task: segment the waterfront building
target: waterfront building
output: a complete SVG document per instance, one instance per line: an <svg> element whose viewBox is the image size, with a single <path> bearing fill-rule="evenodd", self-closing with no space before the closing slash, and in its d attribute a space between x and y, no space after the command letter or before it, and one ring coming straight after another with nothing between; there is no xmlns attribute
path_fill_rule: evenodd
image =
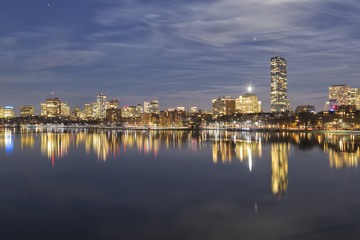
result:
<svg viewBox="0 0 360 240"><path fill-rule="evenodd" d="M145 113L149 113L149 102L145 101L144 104L143 112Z"/></svg>
<svg viewBox="0 0 360 240"><path fill-rule="evenodd" d="M277 112L277 113L290 111L290 104L288 100L287 91L287 60L278 56L274 56L276 57L271 58L271 112Z"/></svg>
<svg viewBox="0 0 360 240"><path fill-rule="evenodd" d="M159 101L155 99L156 100L153 100L149 102L145 101L144 104L143 112L146 113L160 113L159 108Z"/></svg>
<svg viewBox="0 0 360 240"><path fill-rule="evenodd" d="M235 106L236 112L243 113L256 113L261 112L261 101L259 101L257 96L253 93L249 92L243 96L238 96L240 97L236 99Z"/></svg>
<svg viewBox="0 0 360 240"><path fill-rule="evenodd" d="M45 103L41 103L41 115L44 116L52 118L57 117L59 117L61 113L61 100L57 97L54 98L49 98L48 100L47 98Z"/></svg>
<svg viewBox="0 0 360 240"><path fill-rule="evenodd" d="M27 105L23 105L22 107L21 105L20 112L20 116L23 117L29 117L34 116L34 106Z"/></svg>
<svg viewBox="0 0 360 240"><path fill-rule="evenodd" d="M70 106L68 106L66 102L63 102L57 97L53 98L49 98L48 100L47 98L45 103L41 103L41 116L45 116L51 118L53 118L63 116L70 116Z"/></svg>
<svg viewBox="0 0 360 240"><path fill-rule="evenodd" d="M99 118L99 104L96 102L92 103L91 104L91 117L94 118Z"/></svg>
<svg viewBox="0 0 360 240"><path fill-rule="evenodd" d="M329 88L329 101L333 99L338 101L338 106L340 106L344 105L344 106L348 105L348 96L350 88L350 86L349 85L342 84L338 85L331 85Z"/></svg>
<svg viewBox="0 0 360 240"><path fill-rule="evenodd" d="M61 110L60 114L61 116L66 117L70 116L70 106L65 102L61 102L60 107L61 105L60 112Z"/></svg>
<svg viewBox="0 0 360 240"><path fill-rule="evenodd" d="M106 118L106 97L103 93L99 93L98 95L97 93L97 102L98 106L97 109L96 118Z"/></svg>
<svg viewBox="0 0 360 240"><path fill-rule="evenodd" d="M14 110L13 106L5 106L5 108L0 108L0 118L14 118L15 116Z"/></svg>
<svg viewBox="0 0 360 240"><path fill-rule="evenodd" d="M85 104L84 107L84 114L86 118L91 118L92 116L92 108L91 104Z"/></svg>
<svg viewBox="0 0 360 240"><path fill-rule="evenodd" d="M41 111L40 115L42 116L46 116L46 102L44 103L45 102L41 102Z"/></svg>
<svg viewBox="0 0 360 240"><path fill-rule="evenodd" d="M360 111L360 89L358 88L350 88L348 92L348 105L354 105L358 111L359 109Z"/></svg>
<svg viewBox="0 0 360 240"><path fill-rule="evenodd" d="M213 99L212 102L212 111L214 116L230 115L235 113L235 99L230 98L230 96L224 96L220 97L220 95L217 99Z"/></svg>

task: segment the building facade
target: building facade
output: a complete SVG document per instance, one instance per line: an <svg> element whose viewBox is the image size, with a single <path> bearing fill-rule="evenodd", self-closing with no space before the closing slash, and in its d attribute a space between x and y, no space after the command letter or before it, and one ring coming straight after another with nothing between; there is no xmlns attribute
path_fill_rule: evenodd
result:
<svg viewBox="0 0 360 240"><path fill-rule="evenodd" d="M339 85L331 85L329 88L329 101L333 99L337 100L339 106L347 106L348 104L348 96L350 88L350 86L349 85L341 84Z"/></svg>
<svg viewBox="0 0 360 240"><path fill-rule="evenodd" d="M34 116L34 106L27 105L23 105L22 107L21 105L20 112L20 116L23 117L29 117Z"/></svg>
<svg viewBox="0 0 360 240"><path fill-rule="evenodd" d="M236 107L236 112L243 113L256 113L261 112L261 101L259 101L257 96L253 93L247 93L247 94L243 96L238 96L240 97L236 99L236 104L235 109Z"/></svg>
<svg viewBox="0 0 360 240"><path fill-rule="evenodd" d="M97 104L98 104L96 117L99 118L106 118L106 97L103 93L99 93L98 95L97 93Z"/></svg>
<svg viewBox="0 0 360 240"><path fill-rule="evenodd" d="M110 100L109 103L109 107L107 108L112 109L119 109L119 100L113 99L114 100Z"/></svg>
<svg viewBox="0 0 360 240"><path fill-rule="evenodd" d="M216 98L218 99L213 99L212 102L212 111L214 116L218 116L235 114L235 99L233 99L228 96L225 96L221 97Z"/></svg>
<svg viewBox="0 0 360 240"><path fill-rule="evenodd" d="M274 56L276 57L271 58L271 112L285 112L290 111L290 105L287 97L287 62L285 59L278 56Z"/></svg>
<svg viewBox="0 0 360 240"><path fill-rule="evenodd" d="M13 106L5 106L5 108L0 108L0 118L14 118L15 116L14 110Z"/></svg>
<svg viewBox="0 0 360 240"><path fill-rule="evenodd" d="M360 89L358 88L350 88L348 94L348 105L354 105L358 111L359 109L360 111Z"/></svg>

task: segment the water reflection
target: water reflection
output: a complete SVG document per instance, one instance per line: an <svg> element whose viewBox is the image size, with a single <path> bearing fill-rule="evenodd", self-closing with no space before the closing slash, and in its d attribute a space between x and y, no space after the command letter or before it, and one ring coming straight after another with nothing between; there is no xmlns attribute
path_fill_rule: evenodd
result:
<svg viewBox="0 0 360 240"><path fill-rule="evenodd" d="M194 132L190 131L119 131L111 130L107 131L71 129L72 130L39 128L33 129L4 129L0 130L0 147L4 148L7 155L14 152L14 137L19 135L21 150L35 148L36 136L39 136L41 153L54 163L55 160L67 156L69 152L78 149L84 149L87 154L96 154L99 161L106 161L110 157L117 157L122 152L135 151L156 157L162 149L189 149L193 151L199 151L212 147L212 162L218 164L229 164L235 160L248 165L249 171L253 171L253 162L263 157L263 146L268 144L271 148L271 162L273 174L272 181L272 187L274 194L285 192L287 183L288 156L290 152L290 145L303 151L307 151L317 147L329 155L329 166L336 169L357 167L360 159L360 135L351 134L311 133L282 132L278 133L211 131Z"/></svg>
<svg viewBox="0 0 360 240"><path fill-rule="evenodd" d="M280 196L282 194L286 192L288 184L288 156L290 149L290 144L288 143L272 143L271 146L271 159L272 173L271 186L273 194L276 194Z"/></svg>

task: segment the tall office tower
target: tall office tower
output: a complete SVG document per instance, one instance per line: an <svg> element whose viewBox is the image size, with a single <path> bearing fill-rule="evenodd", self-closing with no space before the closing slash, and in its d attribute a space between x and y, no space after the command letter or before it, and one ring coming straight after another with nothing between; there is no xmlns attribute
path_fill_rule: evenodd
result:
<svg viewBox="0 0 360 240"><path fill-rule="evenodd" d="M84 107L85 117L87 118L91 118L92 116L92 108L91 104L85 104Z"/></svg>
<svg viewBox="0 0 360 240"><path fill-rule="evenodd" d="M355 105L357 110L360 110L360 89L358 88L350 88L350 89L348 93L348 105Z"/></svg>
<svg viewBox="0 0 360 240"><path fill-rule="evenodd" d="M145 101L144 104L143 112L145 113L149 113L149 102Z"/></svg>
<svg viewBox="0 0 360 240"><path fill-rule="evenodd" d="M212 102L212 108L213 114L214 116L225 115L230 115L235 113L235 99L230 98L230 96L225 96L221 97L216 98L218 99L213 99Z"/></svg>
<svg viewBox="0 0 360 240"><path fill-rule="evenodd" d="M290 111L290 105L287 96L287 62L285 59L278 56L274 56L276 57L271 58L271 112L285 112Z"/></svg>
<svg viewBox="0 0 360 240"><path fill-rule="evenodd" d="M91 117L94 118L99 118L99 104L96 102L92 103L91 104Z"/></svg>
<svg viewBox="0 0 360 240"><path fill-rule="evenodd" d="M156 100L152 100L149 104L148 106L149 110L149 113L157 113L161 112L159 110L159 101L155 99Z"/></svg>
<svg viewBox="0 0 360 240"><path fill-rule="evenodd" d="M66 102L61 102L60 107L61 105L60 114L61 116L66 117L70 116L70 106L68 106Z"/></svg>
<svg viewBox="0 0 360 240"><path fill-rule="evenodd" d="M109 101L109 109L119 109L119 100L118 100L113 99Z"/></svg>
<svg viewBox="0 0 360 240"><path fill-rule="evenodd" d="M100 94L97 94L98 111L98 113L97 117L100 118L106 118L106 96L102 93L98 93Z"/></svg>
<svg viewBox="0 0 360 240"><path fill-rule="evenodd" d="M56 98L46 99L46 116L49 117L59 117L59 116L61 112L61 102L59 98L55 97Z"/></svg>
<svg viewBox="0 0 360 240"><path fill-rule="evenodd" d="M20 116L23 117L29 117L34 116L34 106L26 105L22 106L21 107L20 112Z"/></svg>
<svg viewBox="0 0 360 240"><path fill-rule="evenodd" d="M339 85L331 85L329 88L329 100L336 99L338 102L339 106L346 105L344 106L348 105L348 95L350 88L350 86L348 85L343 84Z"/></svg>
<svg viewBox="0 0 360 240"><path fill-rule="evenodd" d="M40 116L46 116L46 102L41 102L41 112Z"/></svg>

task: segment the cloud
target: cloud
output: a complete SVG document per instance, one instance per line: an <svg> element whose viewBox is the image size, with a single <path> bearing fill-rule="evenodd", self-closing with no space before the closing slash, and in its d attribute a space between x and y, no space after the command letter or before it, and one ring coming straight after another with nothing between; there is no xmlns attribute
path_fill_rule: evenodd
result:
<svg viewBox="0 0 360 240"><path fill-rule="evenodd" d="M62 51L55 51L50 53L34 56L34 58L30 60L30 59L25 62L25 66L30 69L35 70L45 69L49 68L65 66L78 66L86 64L94 61L100 58L105 56L105 54L101 52L95 51L68 51L64 50Z"/></svg>
<svg viewBox="0 0 360 240"><path fill-rule="evenodd" d="M88 93L102 91L119 97L126 96L140 96L147 98L154 96L162 96L168 105L183 104L188 100L180 94L190 97L195 104L210 108L212 99L220 95L241 95L242 87L251 81L257 84L256 93L264 104L265 111L269 109L269 60L277 52L288 60L289 97L292 107L301 104L312 104L306 102L306 96L312 96L311 89L327 89L328 85L346 82L357 88L359 71L357 66L360 59L360 34L356 31L360 18L357 13L360 8L358 1L348 0L341 1L329 0L275 0L271 1L249 0L198 0L194 1L164 0L145 1L141 0L92 0L87 6L82 5L82 11L75 17L71 17L72 23L60 20L67 16L67 12L62 12L61 18L57 15L49 20L50 24L41 24L37 21L29 22L29 26L21 25L6 30L20 29L28 31L12 31L0 35L0 79L5 79L13 73L12 81L22 83L29 73L40 71L51 72L53 79L73 79L73 84L67 96L74 96L74 104L81 105L78 94L85 91L82 86L86 83ZM41 75L37 82L46 82L46 77ZM46 87L54 88L51 80ZM133 105L130 101L126 105Z"/></svg>

